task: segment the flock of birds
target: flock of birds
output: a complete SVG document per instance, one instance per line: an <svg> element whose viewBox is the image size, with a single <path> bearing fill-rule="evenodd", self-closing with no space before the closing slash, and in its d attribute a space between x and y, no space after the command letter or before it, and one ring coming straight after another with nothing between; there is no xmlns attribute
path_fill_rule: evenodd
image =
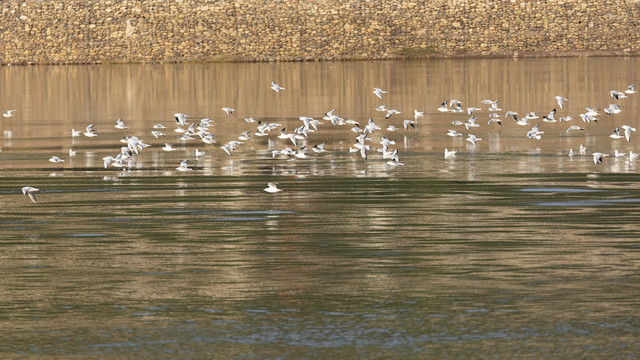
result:
<svg viewBox="0 0 640 360"><path fill-rule="evenodd" d="M333 109L323 115L322 120L304 116L297 117L301 124L289 133L282 124L245 118L246 123L255 124L255 129L242 132L238 137L219 146L211 130L215 122L209 118L200 118L191 122L191 117L183 113L174 113L176 127L173 131L180 135L180 141L185 142L199 139L204 145L216 145L229 156L240 146L254 137L270 136L271 131L279 129L277 138L293 145L271 150L272 157L303 159L307 158L307 145L310 134L318 131L319 125L330 123L335 126L347 126L354 133L355 139L348 152L359 154L365 162L372 149L370 135L383 129L370 117L364 126L354 120L338 116ZM443 113L465 113L469 118L465 121L455 120L450 123L454 129L449 129L446 135L453 137L461 137L466 136L465 140L475 147L482 139L471 133L472 129L479 127L478 121L480 112L488 113L488 126L502 126L504 121L514 122L517 126L532 126L525 135L530 139L540 140L544 132L540 128L540 123L532 124L541 117L533 111L522 116L513 110L507 110L503 113L498 100L487 99L480 102L486 109L470 106L466 108L460 100L444 100L436 110ZM133 135L126 135L120 141L124 144L117 155L103 157L104 167L127 168L132 160L150 145ZM393 149L394 141L384 136L380 136L379 147L374 149L381 153L386 165L394 167L405 165L400 161L398 149ZM637 93L631 84L623 91L611 90L610 95L616 102L601 110L609 117L621 113L623 106L617 102ZM563 123L574 119L570 116L559 116L557 108L562 110L569 99L561 96L555 96L558 106L540 119L544 123ZM424 112L414 110L412 119L404 120L396 126L390 123L385 130L389 132L404 130L409 131L415 129L419 118L424 117ZM621 125L612 131L611 138L630 141L631 135L636 129L628 125ZM586 107L586 111L578 116L585 123L599 123L600 109ZM98 135L92 123L83 131L72 129L71 137L94 137ZM151 133L157 140L166 138L167 127L162 124L154 124ZM387 120L402 112L394 109L387 109L385 105L379 105L375 110L382 112ZM37 187L24 186L21 191L36 204ZM189 159L184 159L174 170L181 172L193 171L189 166ZM601 152L592 153L594 164L602 163L603 159L611 155ZM264 190L268 193L276 193L281 191L274 182L269 182ZM313 145L311 149L314 153L325 153L325 142ZM374 87L373 94L382 101L387 91ZM445 159L456 157L457 150L444 148ZM121 130L130 129L120 117L115 124L115 128ZM571 125L566 129L566 133L585 130L580 125ZM170 143L165 143L161 150L167 152L178 151ZM273 81L270 88L278 93L286 89ZM53 156L48 160L54 164L66 161L58 156ZM222 110L228 116L232 115L236 109L223 106ZM3 114L4 118L14 116L17 110L9 110ZM195 149L195 158L204 155L205 151ZM581 145L578 151L582 155L586 154L586 149ZM632 161L639 155L629 152L628 156ZM69 157L75 156L76 151L70 148ZM466 135L458 131L457 127L466 129ZM568 156L573 156L577 154L571 149ZM626 156L616 150L615 156Z"/></svg>
<svg viewBox="0 0 640 360"><path fill-rule="evenodd" d="M488 125L495 124L502 127L502 119L513 120L516 125L522 126L533 126L525 135L530 139L540 140L545 132L540 130L540 123L531 124L541 117L534 112L529 112L519 118L517 112L510 110L501 115L502 110L498 104L498 100L485 99L480 103L488 106L489 117ZM630 84L624 91L610 90L610 97L617 100L601 110L609 117L621 113L623 106L616 102L638 92L634 88L634 84ZM480 125L476 122L479 118L473 114L483 109L475 107L467 107L466 111L470 118L464 122L457 120L451 123L455 126L464 126L467 131ZM625 139L629 143L632 133L637 129L629 125L622 125L614 128L609 138L616 139ZM598 108L585 107L586 112L579 114L579 118L586 124L597 123L601 114ZM465 112L462 102L457 100L445 101L441 102L438 112ZM543 115L541 121L545 123L561 123L573 120L572 116L558 116L556 107L547 114ZM610 157L609 153L595 152L591 154L595 165L602 163L604 157ZM475 146L482 139L469 132L465 140L469 142ZM562 96L554 96L559 108L564 110L564 104L570 100ZM567 134L573 131L585 131L581 125L571 125L565 130ZM463 136L463 134L454 129L449 129L447 135L453 137ZM456 150L445 149L445 158L455 156ZM630 160L636 159L639 154L630 151L628 155ZM586 154L586 148L581 144L579 150L580 155ZM615 157L621 157L627 155L616 150ZM568 156L573 156L577 154L574 150L570 148ZM624 134L621 134L621 128Z"/></svg>

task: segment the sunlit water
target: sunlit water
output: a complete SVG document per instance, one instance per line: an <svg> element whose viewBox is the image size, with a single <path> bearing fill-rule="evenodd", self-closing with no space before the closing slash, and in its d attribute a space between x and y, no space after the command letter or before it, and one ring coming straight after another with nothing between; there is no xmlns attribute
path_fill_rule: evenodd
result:
<svg viewBox="0 0 640 360"><path fill-rule="evenodd" d="M640 93L617 101L608 95L638 80L640 59L636 58L445 60L422 62L387 62L0 67L0 110L18 109L14 117L0 118L3 135L0 156L0 325L2 357L44 355L65 358L241 358L636 358L640 352L639 285L640 192L637 160L611 156L596 166L590 153L640 152L640 133L633 133L630 142L608 137L617 125L638 125ZM253 137L228 156L219 146L257 127L242 120L246 117L283 124L289 132L303 124L297 116L320 118L334 107L337 115L365 124L371 116L382 129L372 133L368 160L348 151L356 136L350 125L335 126L326 121L307 139L308 148L326 141L326 153L307 152L309 159L272 158L270 150L294 145L278 138L279 128L266 137ZM213 119L216 145L179 140L172 114L179 112ZM103 166L102 157L119 153L125 135L136 135L151 146L141 151L126 170ZM502 117L503 126L489 125L486 99L498 99L502 111L537 112L541 118L524 127ZM453 99L477 107L480 127L467 130L450 122L469 118L468 114L437 112L440 102ZM602 109L610 103L623 104L622 113L586 125L577 116L588 106ZM391 166L376 150L382 135L395 141L403 166ZM572 122L549 124L540 119L555 107L556 94L570 99L556 117L572 115ZM94 123L98 137L71 137L71 131ZM483 138L474 146L460 137L446 137L448 128ZM19 190L26 185L40 188L36 205ZM164 140L151 136L152 124L168 125ZM539 141L526 138L526 134L537 122L544 133ZM403 112L388 119L374 108L381 105ZM405 131L402 121L413 118L414 108L426 113ZM269 195L262 190L273 180L283 192ZM371 92L375 86L389 91L381 101ZM269 88L272 79L287 89L278 94ZM113 127L120 116L131 129L119 130ZM186 158L194 171L174 170ZM444 148L459 150L456 157L444 159ZM585 155L567 156L582 145L587 148ZM176 152L160 151L165 141L174 145ZM568 125L581 125L585 130L566 133ZM237 110L229 117L220 109L227 105ZM66 160L62 163L47 162L53 154ZM400 128L396 133L384 130L390 123ZM195 158L196 147L207 154Z"/></svg>

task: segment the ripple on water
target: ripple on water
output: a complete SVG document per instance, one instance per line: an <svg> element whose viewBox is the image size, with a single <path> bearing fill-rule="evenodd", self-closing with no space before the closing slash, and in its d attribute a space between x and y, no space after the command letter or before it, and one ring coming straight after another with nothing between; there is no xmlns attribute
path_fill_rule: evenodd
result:
<svg viewBox="0 0 640 360"><path fill-rule="evenodd" d="M154 313L146 312L140 312L138 313L132 313L131 316L135 316L144 317L154 316L155 315Z"/></svg>
<svg viewBox="0 0 640 360"><path fill-rule="evenodd" d="M230 218L232 217L228 217L226 218L210 218L206 220L209 221L216 221L220 222L225 221L253 221L264 220L268 220L271 218L267 217L238 217Z"/></svg>
<svg viewBox="0 0 640 360"><path fill-rule="evenodd" d="M73 234L66 234L67 237L104 237L108 236L108 234L98 233L75 233Z"/></svg>
<svg viewBox="0 0 640 360"><path fill-rule="evenodd" d="M84 189L49 189L44 192L47 193L70 193L91 192L123 192L128 190L121 188L86 188Z"/></svg>
<svg viewBox="0 0 640 360"><path fill-rule="evenodd" d="M109 222L133 222L141 220L140 218L106 218L102 221Z"/></svg>
<svg viewBox="0 0 640 360"><path fill-rule="evenodd" d="M594 192L598 192L603 190L593 189L568 188L525 188L523 189L518 189L515 191L526 192L546 192L569 193L577 193Z"/></svg>
<svg viewBox="0 0 640 360"><path fill-rule="evenodd" d="M160 213L184 213L198 215L221 215L219 214L228 215L269 215L292 214L296 212L292 211L270 210L258 210L236 211L214 211L204 210L182 209L169 209L165 210L161 210Z"/></svg>
<svg viewBox="0 0 640 360"><path fill-rule="evenodd" d="M218 309L214 309L204 308L206 309L201 309L202 312L207 313L220 313L224 311Z"/></svg>
<svg viewBox="0 0 640 360"><path fill-rule="evenodd" d="M640 202L640 199L603 199L599 200L595 199L589 199L585 200L573 200L558 202L546 202L534 203L531 205L538 206L600 206L613 205L623 203L631 203Z"/></svg>
<svg viewBox="0 0 640 360"><path fill-rule="evenodd" d="M274 215L291 214L295 213L294 211L274 210L257 210L235 211L213 211L207 210L185 209L168 209L162 210L159 213L172 214L207 215L228 215L224 217L204 219L207 221L214 221L218 222L231 221L250 221L269 220ZM264 216L234 216L236 215L266 215Z"/></svg>

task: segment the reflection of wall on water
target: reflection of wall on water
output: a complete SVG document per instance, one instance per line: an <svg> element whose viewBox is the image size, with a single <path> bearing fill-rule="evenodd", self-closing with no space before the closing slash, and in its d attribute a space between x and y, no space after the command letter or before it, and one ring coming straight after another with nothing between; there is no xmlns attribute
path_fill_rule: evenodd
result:
<svg viewBox="0 0 640 360"><path fill-rule="evenodd" d="M567 156L570 149L577 150L582 143L589 151L612 152L615 143L617 150L640 152L636 142L611 142L607 135L618 125L638 126L639 97L633 96L620 102L624 106L622 114L602 118L599 124L583 124L578 116L587 106L603 108L612 101L608 93L612 89L622 90L629 84L620 82L620 73L626 79L638 79L638 58L560 58L555 59L493 59L365 62L257 63L0 67L0 109L18 108L16 115L8 119L0 117L0 129L13 135L2 139L3 156L17 150L34 154L45 148L52 154L65 154L70 146L79 151L78 157L61 165L66 168L80 164L90 167L102 167L102 157L119 153L122 136L133 134L153 145L150 151L142 151L135 167L145 170L162 170L169 175L184 157L175 153L157 152L164 142L170 142L181 150L192 152L198 147L208 153L195 164L209 173L242 176L254 170L251 160L265 162L259 173L275 175L341 174L346 171L359 177L386 176L375 161L363 162L359 156L348 152L355 135L344 127L322 124L319 132L310 135L308 146L326 141L331 156L320 156L318 161L286 162L272 159L269 149L292 146L291 142L277 139L277 130L268 137L253 137L229 157L218 146L237 137L244 131L255 129L255 124L246 124L244 117L283 124L289 132L300 125L299 116L319 117L335 107L337 115L365 123L370 116L384 129L392 123L403 130L394 133L382 131L372 134L371 146L377 148L382 134L395 141L403 162L412 163L419 155L442 164L442 151L447 148L478 157L468 159L484 159L487 154L512 153L519 156L534 148L541 148L541 155ZM572 124L585 126L585 131L566 134L566 123L540 124L545 133L541 140L526 139L525 134L531 127L515 125L512 119L502 118L503 126L487 125L488 111L478 112L480 127L460 132L474 134L483 139L475 147L461 137L452 138L445 135L453 120L467 121L468 113L441 113L435 110L443 100L458 99L466 106L486 107L479 103L484 99L498 99L501 109L517 111L520 115L533 111L541 117L555 107L555 94L571 99L557 115L572 115ZM194 118L209 117L214 120L213 130L219 145L205 145L195 142L179 142L173 132L175 112L185 112ZM99 137L70 137L71 128L82 130L94 122ZM414 108L426 113L409 132L402 128L402 120L413 117ZM151 125L165 123L167 138L155 139L150 133ZM561 163L564 169L589 167L589 161L578 158ZM527 160L511 168L497 160L495 172L508 172L526 168ZM387 119L374 108L382 104L402 112ZM115 119L123 117L130 129L126 131L114 129ZM270 83L275 79L288 89L280 93L270 90ZM374 87L384 88L389 92L381 100L371 93ZM26 162L3 162L4 168L33 166ZM236 111L230 118L220 109L224 106L234 107ZM613 168L633 171L633 163ZM602 166L606 168L619 163L611 160ZM380 155L372 151L372 160ZM336 160L328 163L321 158ZM478 176L472 170L468 176Z"/></svg>

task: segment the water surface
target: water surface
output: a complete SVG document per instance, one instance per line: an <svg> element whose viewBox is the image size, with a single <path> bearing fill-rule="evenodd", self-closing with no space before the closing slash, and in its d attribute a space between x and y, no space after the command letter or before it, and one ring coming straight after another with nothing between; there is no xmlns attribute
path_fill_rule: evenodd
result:
<svg viewBox="0 0 640 360"><path fill-rule="evenodd" d="M637 132L629 142L608 137L616 125L638 125L639 95L617 101L609 96L609 90L622 90L638 79L638 58L575 58L571 59L436 60L425 62L378 62L0 67L0 110L19 109L13 118L1 118L0 169L0 323L2 356L85 358L511 358L637 358L640 327L638 315L640 189L636 161L611 156L594 165L591 152L640 152ZM370 116L383 128L370 135L373 149L383 135L395 141L403 166L392 166L374 149L366 160L348 150L357 134L325 121L307 140L308 147L326 141L327 152L296 160L272 157L270 150L294 145L276 137L280 130L244 142L229 157L219 146L257 125L244 122L245 117L282 124L289 132L301 125L298 116L321 117L333 107L340 116L358 121L363 127ZM570 123L541 123L542 140L527 139L529 129L503 118L503 126L487 125L488 113L482 99L498 99L501 109L545 115L556 106L555 94L571 99L557 115L575 117ZM216 146L177 139L173 113L213 118ZM127 169L103 168L102 157L119 153L125 135L136 135L152 146L141 151ZM441 113L436 110L441 101L455 99L481 108L477 127L469 131L450 122L469 118L466 113ZM577 117L588 106L602 109L612 102L623 105L623 112L589 125ZM483 138L477 145L446 136L448 128ZM99 137L70 137L71 131L94 123ZM413 119L414 108L426 112L413 129L402 129L402 120ZM41 189L35 205L19 190L27 184ZM403 112L388 119L374 108L382 104ZM164 140L151 136L152 124L168 125ZM272 195L262 191L273 180L284 191ZM184 173L174 170L186 158L194 170ZM375 86L389 91L381 101L371 93ZM279 94L268 89L272 80L287 88ZM443 148L459 150L456 158L444 159ZM569 125L583 125L584 132L565 133ZM164 141L175 145L176 152L161 152ZM588 149L584 155L567 156L582 145ZM119 116L131 129L114 129ZM47 162L53 154L65 159L64 164ZM226 105L237 109L229 118L221 109ZM397 133L384 130L390 123L401 128ZM208 152L196 159L195 148Z"/></svg>

